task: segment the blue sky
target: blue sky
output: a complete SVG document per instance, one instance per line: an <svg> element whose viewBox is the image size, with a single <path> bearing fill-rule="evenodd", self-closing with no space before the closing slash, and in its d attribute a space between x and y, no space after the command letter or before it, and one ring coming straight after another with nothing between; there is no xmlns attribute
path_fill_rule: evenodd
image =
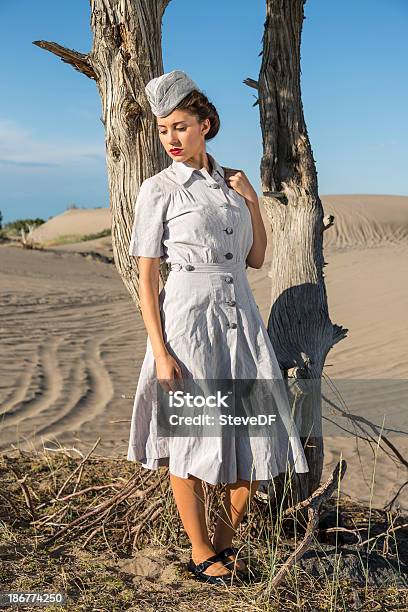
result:
<svg viewBox="0 0 408 612"><path fill-rule="evenodd" d="M0 22L2 93L0 100L0 208L5 222L25 217L50 217L63 212L69 204L90 208L109 205L103 125L100 120L101 106L96 84L51 54L32 44L34 40L51 40L84 53L91 49L90 10L88 0L15 0L8 2L0 2ZM305 6L301 53L301 81L303 108L317 168L320 194L359 193L408 195L408 181L406 143L408 139L407 112L408 3L404 0L338 0L308 0ZM221 164L243 169L260 194L259 171L262 149L258 106L253 106L256 92L242 83L246 77L258 78L261 56L265 3L259 0L208 0L204 3L191 0L172 0L166 10L163 21L163 52L164 70L183 69L194 79L216 106L221 118L221 129L216 138L207 144L207 149Z"/></svg>

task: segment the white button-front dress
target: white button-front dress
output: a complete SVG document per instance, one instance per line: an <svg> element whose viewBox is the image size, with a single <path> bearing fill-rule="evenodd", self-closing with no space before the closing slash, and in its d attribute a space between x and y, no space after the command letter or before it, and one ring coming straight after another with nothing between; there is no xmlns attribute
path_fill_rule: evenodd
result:
<svg viewBox="0 0 408 612"><path fill-rule="evenodd" d="M215 158L207 153L212 166L212 175L204 168L198 170L186 163L174 160L169 167L142 182L136 202L129 254L134 256L159 257L170 266L168 278L159 295L160 314L165 346L181 367L183 378L196 380L221 379L266 381L266 392L253 394L260 403L256 411L262 412L262 401L271 402L270 388L275 402L276 423L270 427L270 435L235 435L231 426L217 435L163 436L157 429L158 395L156 367L149 336L135 394L127 458L131 461L140 461L145 468L156 469L160 466L168 466L170 473L185 478L192 474L211 484L235 482L239 479L267 481L290 468L299 473L308 472L308 466L298 432L293 422L281 370L247 278L246 260L253 241L252 221L245 199L225 183L224 171ZM270 412L270 406L265 404L265 412Z"/></svg>

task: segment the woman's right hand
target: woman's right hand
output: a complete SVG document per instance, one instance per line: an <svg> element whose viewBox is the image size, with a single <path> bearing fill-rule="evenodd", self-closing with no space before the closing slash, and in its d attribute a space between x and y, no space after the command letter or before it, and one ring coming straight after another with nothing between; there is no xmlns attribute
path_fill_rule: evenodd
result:
<svg viewBox="0 0 408 612"><path fill-rule="evenodd" d="M168 353L155 358L157 377L158 381L165 392L169 392L171 389L173 392L184 388L181 368L173 356Z"/></svg>

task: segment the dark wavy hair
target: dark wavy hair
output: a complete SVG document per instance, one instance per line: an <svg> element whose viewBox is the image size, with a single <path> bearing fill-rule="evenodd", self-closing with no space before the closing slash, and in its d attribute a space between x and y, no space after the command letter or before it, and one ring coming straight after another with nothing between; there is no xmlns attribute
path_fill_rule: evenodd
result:
<svg viewBox="0 0 408 612"><path fill-rule="evenodd" d="M209 100L205 94L196 90L192 90L177 106L176 109L188 110L197 117L198 121L201 122L209 117L210 121L210 128L205 136L205 140L208 141L216 136L220 128L220 119L217 111L214 105Z"/></svg>

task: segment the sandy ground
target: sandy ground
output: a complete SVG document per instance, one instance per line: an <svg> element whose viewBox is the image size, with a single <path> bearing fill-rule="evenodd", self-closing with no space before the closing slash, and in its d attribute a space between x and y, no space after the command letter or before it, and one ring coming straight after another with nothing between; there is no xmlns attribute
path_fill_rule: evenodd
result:
<svg viewBox="0 0 408 612"><path fill-rule="evenodd" d="M74 446L85 453L101 437L96 454L125 456L127 449L129 422L138 376L146 345L146 334L143 323L114 266L84 257L79 252L95 251L112 257L110 237L52 248L47 252L25 250L11 246L0 246L1 317L0 394L0 450L5 451L13 445L23 448L61 445ZM389 502L408 478L407 469L395 456L392 446L356 442L349 419L339 417L336 406L380 426L383 422L391 431L386 434L407 463L408 327L406 315L408 303L408 196L335 195L322 197L325 214L335 214L335 225L325 233L325 275L331 321L349 329L347 337L329 352L324 369L325 476L343 453L349 465L341 490L355 499L366 502L372 497L374 506L380 507ZM63 235L96 233L110 226L109 209L68 211L48 221L41 229L42 239L51 240ZM261 270L248 269L248 276L265 324L270 310L270 280L268 276L271 242L269 238L266 263ZM408 484L398 498L403 510L408 510ZM346 432L329 421L350 429Z"/></svg>

